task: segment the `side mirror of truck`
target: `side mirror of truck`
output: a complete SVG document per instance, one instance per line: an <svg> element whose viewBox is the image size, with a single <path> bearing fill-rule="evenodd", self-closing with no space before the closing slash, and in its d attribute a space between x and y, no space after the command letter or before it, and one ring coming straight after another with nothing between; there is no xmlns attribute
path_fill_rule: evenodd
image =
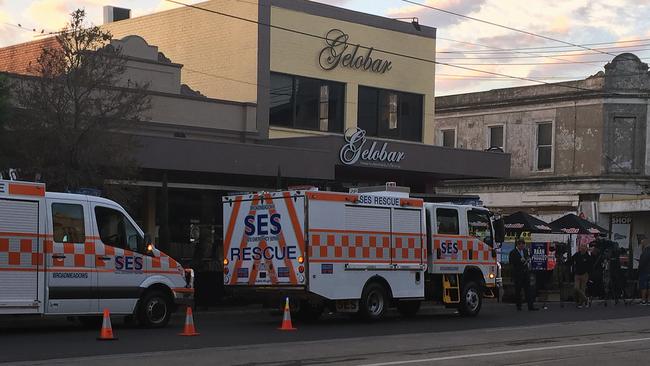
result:
<svg viewBox="0 0 650 366"><path fill-rule="evenodd" d="M499 243L503 243L505 239L505 230L504 221L501 217L500 219L494 221L493 226L494 224L495 236L495 242Z"/></svg>

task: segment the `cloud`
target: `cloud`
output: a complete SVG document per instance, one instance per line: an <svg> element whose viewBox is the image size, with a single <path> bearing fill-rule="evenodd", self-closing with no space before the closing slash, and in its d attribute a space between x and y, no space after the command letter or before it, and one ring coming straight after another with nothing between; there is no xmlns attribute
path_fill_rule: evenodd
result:
<svg viewBox="0 0 650 366"><path fill-rule="evenodd" d="M400 7L387 9L386 16L392 18L406 18L417 17L421 24L438 28L462 22L465 19L453 15L444 13L428 8L416 5L407 5ZM449 11L465 15L479 11L483 5L488 0L426 0L424 4Z"/></svg>
<svg viewBox="0 0 650 366"><path fill-rule="evenodd" d="M69 14L68 3L64 1L48 0L33 1L27 8L26 12L38 27L42 27L51 30L56 30L62 28L65 24L67 20L67 14Z"/></svg>

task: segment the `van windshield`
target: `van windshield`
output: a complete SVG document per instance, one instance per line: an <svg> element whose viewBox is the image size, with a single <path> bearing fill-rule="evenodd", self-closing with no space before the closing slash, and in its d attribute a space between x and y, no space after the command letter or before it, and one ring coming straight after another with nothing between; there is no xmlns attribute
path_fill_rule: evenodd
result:
<svg viewBox="0 0 650 366"><path fill-rule="evenodd" d="M478 239L491 246L495 245L494 244L494 239L489 215L487 211L475 210L471 210L467 212L469 235L474 237Z"/></svg>

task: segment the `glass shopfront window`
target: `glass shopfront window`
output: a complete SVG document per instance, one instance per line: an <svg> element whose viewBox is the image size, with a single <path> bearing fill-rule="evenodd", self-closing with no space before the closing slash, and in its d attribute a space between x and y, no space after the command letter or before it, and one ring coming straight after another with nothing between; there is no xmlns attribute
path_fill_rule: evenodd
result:
<svg viewBox="0 0 650 366"><path fill-rule="evenodd" d="M276 73L271 73L270 104L270 126L281 126L298 129L317 130L327 132L343 132L345 84L336 82Z"/></svg>
<svg viewBox="0 0 650 366"><path fill-rule="evenodd" d="M423 108L423 95L359 86L358 113L358 126L366 131L368 136L397 139L422 142Z"/></svg>

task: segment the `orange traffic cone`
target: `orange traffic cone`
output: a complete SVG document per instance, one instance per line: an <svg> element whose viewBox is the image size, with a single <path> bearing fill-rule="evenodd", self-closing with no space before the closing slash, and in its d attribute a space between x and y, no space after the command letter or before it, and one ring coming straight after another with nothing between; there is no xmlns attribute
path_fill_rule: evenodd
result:
<svg viewBox="0 0 650 366"><path fill-rule="evenodd" d="M201 333L197 333L194 325L193 318L192 310L190 306L186 306L186 317L185 322L184 329L182 333L179 333L179 335L184 336L197 336Z"/></svg>
<svg viewBox="0 0 650 366"><path fill-rule="evenodd" d="M283 320L280 328L277 328L280 330L291 331L298 330L292 326L291 316L290 313L289 299L287 296L286 300L284 310Z"/></svg>
<svg viewBox="0 0 650 366"><path fill-rule="evenodd" d="M100 336L96 339L99 340L116 340L119 338L115 337L114 337L111 324L109 311L108 309L104 309L103 316L103 320L102 327L100 332Z"/></svg>

